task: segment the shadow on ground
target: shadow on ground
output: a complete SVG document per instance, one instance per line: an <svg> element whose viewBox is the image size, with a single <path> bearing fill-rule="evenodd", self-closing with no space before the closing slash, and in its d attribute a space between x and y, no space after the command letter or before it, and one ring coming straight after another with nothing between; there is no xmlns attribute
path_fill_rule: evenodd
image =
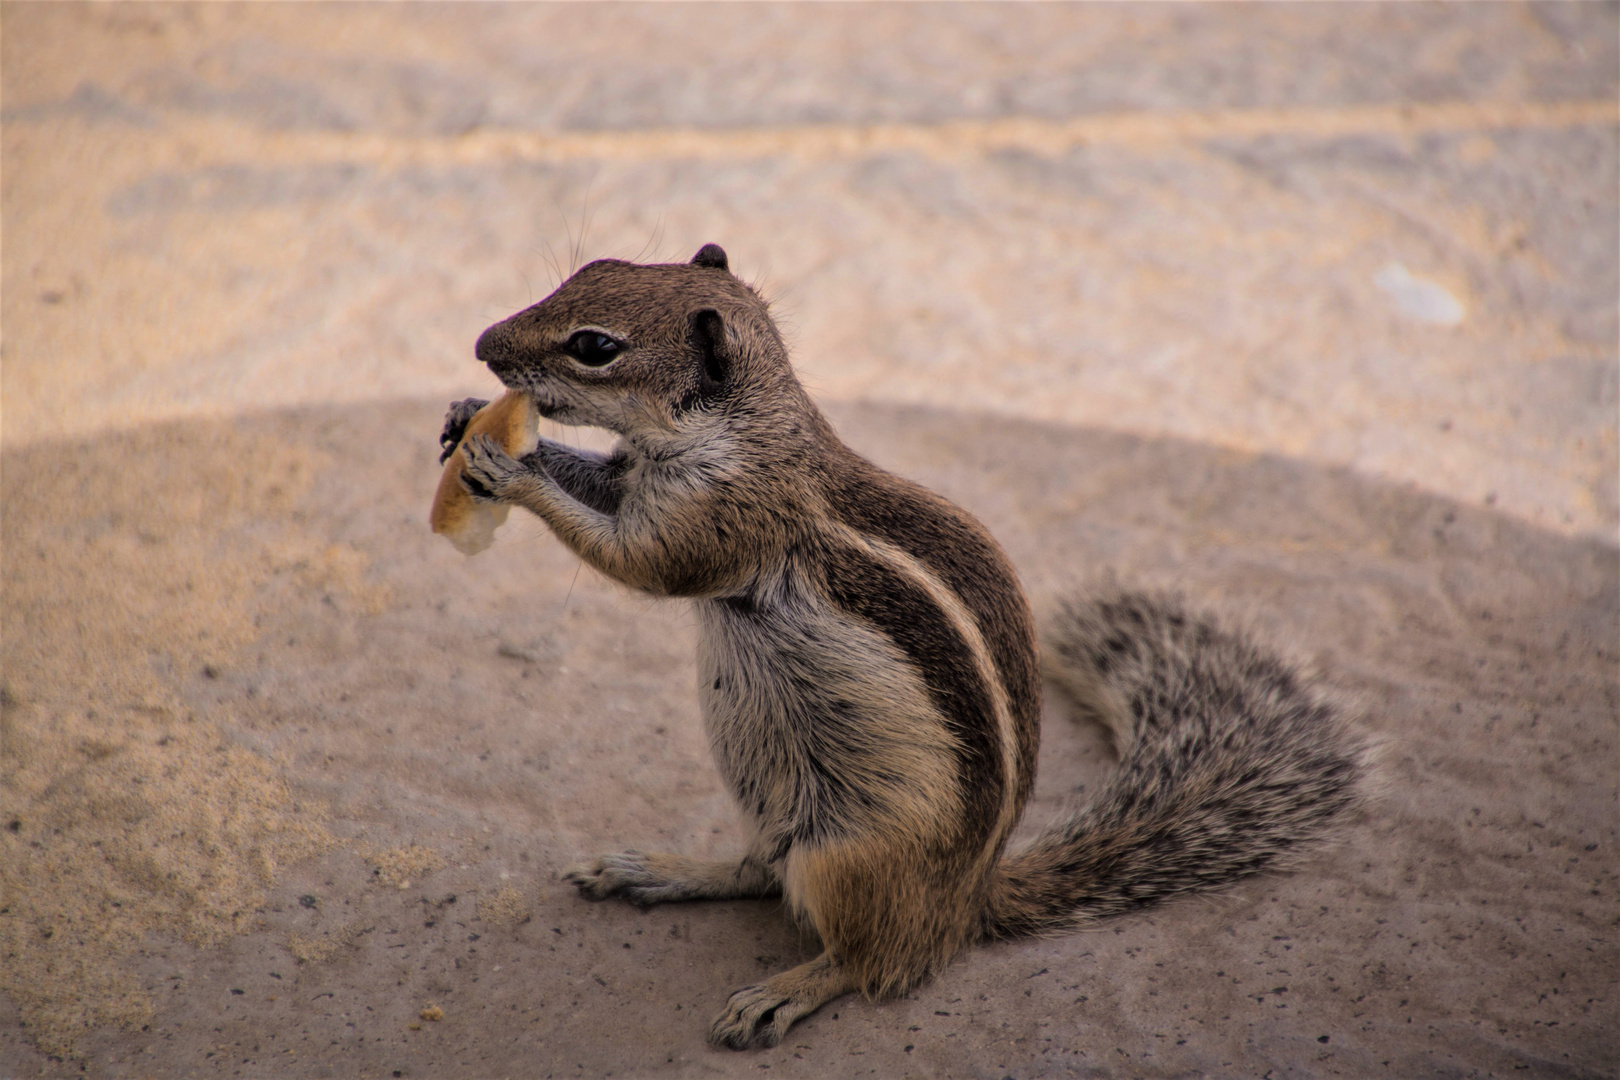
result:
<svg viewBox="0 0 1620 1080"><path fill-rule="evenodd" d="M921 410L847 406L829 410L852 446L970 507L1003 540L1041 611L1063 590L1101 574L1178 587L1320 663L1384 741L1385 794L1345 840L1304 868L1058 938L977 950L907 999L880 1005L845 998L800 1025L779 1049L740 1055L707 1048L702 1035L729 992L814 952L770 903L634 908L584 903L557 883L559 869L582 856L626 846L724 854L740 835L707 757L691 689L691 623L682 606L637 599L581 569L535 520L515 517L492 552L469 562L425 529L441 403L404 402L157 427L4 453L5 627L5 987L0 1004L0 1075L239 1076L757 1075L821 1076L1478 1075L1599 1076L1615 1061L1615 644L1619 567L1613 547L1547 534L1499 514L1329 468L1169 441ZM1099 733L1071 725L1053 701L1028 831L1086 793L1111 760Z"/></svg>

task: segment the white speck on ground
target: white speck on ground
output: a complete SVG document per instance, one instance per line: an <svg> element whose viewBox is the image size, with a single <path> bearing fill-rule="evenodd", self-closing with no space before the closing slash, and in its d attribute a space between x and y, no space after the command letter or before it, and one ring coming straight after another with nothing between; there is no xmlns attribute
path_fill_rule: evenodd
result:
<svg viewBox="0 0 1620 1080"><path fill-rule="evenodd" d="M1437 282L1414 275L1400 263L1389 263L1374 276L1374 283L1391 298L1402 313L1421 322L1443 326L1455 326L1462 323L1466 315L1466 309L1460 301Z"/></svg>

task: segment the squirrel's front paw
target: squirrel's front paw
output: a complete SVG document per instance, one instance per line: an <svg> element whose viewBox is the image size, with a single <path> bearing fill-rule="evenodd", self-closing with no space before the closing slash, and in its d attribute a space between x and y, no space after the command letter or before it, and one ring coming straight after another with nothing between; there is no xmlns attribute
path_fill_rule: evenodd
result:
<svg viewBox="0 0 1620 1080"><path fill-rule="evenodd" d="M461 441L467 426L474 415L489 402L482 399L469 398L453 402L447 411L444 424L439 437L442 452L439 460L441 465L447 461Z"/></svg>
<svg viewBox="0 0 1620 1080"><path fill-rule="evenodd" d="M489 435L480 434L470 437L460 445L466 464L461 477L461 484L473 498L481 502L498 502L504 500L509 489L525 472L524 466L510 455Z"/></svg>

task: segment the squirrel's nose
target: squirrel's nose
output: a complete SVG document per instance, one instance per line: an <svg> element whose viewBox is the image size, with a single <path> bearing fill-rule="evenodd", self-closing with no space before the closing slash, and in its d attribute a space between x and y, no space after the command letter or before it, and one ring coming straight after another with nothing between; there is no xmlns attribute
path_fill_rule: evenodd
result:
<svg viewBox="0 0 1620 1080"><path fill-rule="evenodd" d="M515 341L509 319L489 327L479 336L475 348L475 355L477 360L491 366L511 358L514 351Z"/></svg>

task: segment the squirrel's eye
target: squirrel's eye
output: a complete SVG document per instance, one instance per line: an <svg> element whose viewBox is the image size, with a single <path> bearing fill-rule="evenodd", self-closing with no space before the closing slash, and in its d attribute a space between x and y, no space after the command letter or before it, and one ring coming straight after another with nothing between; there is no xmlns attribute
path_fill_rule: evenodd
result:
<svg viewBox="0 0 1620 1080"><path fill-rule="evenodd" d="M579 331L570 338L567 347L568 351L583 364L590 366L603 366L615 359L622 346L619 342L604 334L594 331Z"/></svg>

